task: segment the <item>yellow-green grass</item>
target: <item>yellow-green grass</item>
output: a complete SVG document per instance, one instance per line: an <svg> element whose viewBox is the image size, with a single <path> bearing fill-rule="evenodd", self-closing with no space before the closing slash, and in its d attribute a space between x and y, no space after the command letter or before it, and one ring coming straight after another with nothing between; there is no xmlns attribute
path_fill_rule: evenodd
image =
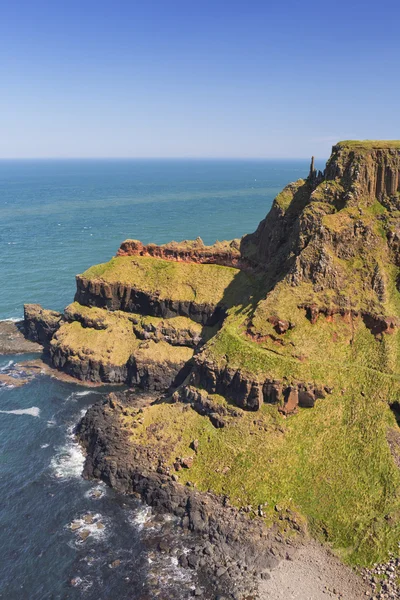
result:
<svg viewBox="0 0 400 600"><path fill-rule="evenodd" d="M140 343L134 352L135 359L140 363L145 362L153 363L157 365L164 363L178 364L182 364L182 366L192 358L194 352L191 348L184 346L172 346L168 343L164 341L155 342L153 339L145 342Z"/></svg>
<svg viewBox="0 0 400 600"><path fill-rule="evenodd" d="M181 404L160 404L149 407L140 416L144 422L139 424L136 417L122 417L124 427L131 428L131 440L162 451L163 459L172 466L177 456L194 457L193 467L177 472L180 482L192 481L199 489L227 495L236 507L265 504L268 524L276 518L275 506L290 507L307 519L312 533L329 542L342 558L353 564L366 564L387 558L388 552L396 549L400 533L400 474L392 458L386 439L388 427L398 428L387 404L376 391L376 381L372 375L365 383L368 391L363 397L357 388L348 388L343 395L339 390L324 400L319 400L313 410L304 409L289 419L280 416L275 407L266 405L257 414L243 412L243 416L229 419L224 429L215 429L208 419ZM195 439L199 440L198 454L194 454L189 445ZM149 434L148 426L157 423L155 438Z"/></svg>
<svg viewBox="0 0 400 600"><path fill-rule="evenodd" d="M113 311L96 307L90 307L82 305L77 302L74 302L65 308L65 315L72 320L81 320L85 323L95 323L104 328L112 327L120 320L129 321L131 330L134 324L135 330L140 330L144 332L149 326L160 330L167 329L178 332L189 332L193 336L200 336L205 328L200 324L193 321L187 317L180 316L174 317L168 319L132 313L127 313L121 310Z"/></svg>
<svg viewBox="0 0 400 600"><path fill-rule="evenodd" d="M60 346L67 355L78 357L83 360L88 359L115 366L125 366L132 355L139 361L144 362L184 364L193 357L193 349L183 346L172 346L165 341L143 340L136 337L133 329L132 316L120 311L108 312L103 309L82 307L82 312L79 305L74 308L74 315L78 311L87 318L101 323L106 328L100 329L84 326L78 321L63 324L57 332L51 342L53 350ZM188 319L180 318L165 320L143 316L143 320L154 321L159 325L170 321L179 321L174 325L178 327L183 325L190 326L192 322Z"/></svg>
<svg viewBox="0 0 400 600"><path fill-rule="evenodd" d="M213 305L222 304L229 306L242 300L247 295L252 284L252 278L239 270L234 268L208 264L198 264L169 261L151 257L131 257L115 257L108 262L91 267L81 275L85 279L130 285L139 290L156 295L161 299L166 299L174 301L193 301L199 304L208 304Z"/></svg>
<svg viewBox="0 0 400 600"><path fill-rule="evenodd" d="M83 327L81 323L77 321L63 324L57 332L51 341L51 347L55 349L60 346L64 351L73 356L76 356L84 360L89 359L117 366L121 366L125 365L134 351L139 346L139 341L134 334L132 328L132 323L126 319L117 318L105 329L96 329L88 327Z"/></svg>
<svg viewBox="0 0 400 600"><path fill-rule="evenodd" d="M345 147L352 149L356 148L357 149L367 150L380 149L400 149L400 140L345 140L347 141L342 141L336 144L336 146Z"/></svg>

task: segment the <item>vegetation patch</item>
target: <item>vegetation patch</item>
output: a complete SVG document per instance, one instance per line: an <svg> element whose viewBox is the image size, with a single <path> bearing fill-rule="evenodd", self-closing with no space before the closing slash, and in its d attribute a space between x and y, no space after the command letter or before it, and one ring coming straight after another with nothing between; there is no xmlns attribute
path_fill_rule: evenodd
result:
<svg viewBox="0 0 400 600"><path fill-rule="evenodd" d="M137 256L136 257L120 256L112 259L108 262L91 267L81 275L84 279L129 285L147 293L155 294L161 299L166 299L176 301L191 301L201 304L217 305L221 304L228 306L241 302L248 295L253 283L250 275L231 267L209 264L199 264L169 261L157 258Z"/></svg>

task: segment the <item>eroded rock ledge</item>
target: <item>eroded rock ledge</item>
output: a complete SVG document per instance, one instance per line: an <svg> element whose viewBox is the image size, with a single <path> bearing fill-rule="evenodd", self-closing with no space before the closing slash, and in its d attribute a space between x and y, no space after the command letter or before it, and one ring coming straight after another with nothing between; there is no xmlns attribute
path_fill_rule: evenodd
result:
<svg viewBox="0 0 400 600"><path fill-rule="evenodd" d="M259 410L263 403L276 404L281 412L286 415L295 412L298 407L307 408L312 408L317 400L325 398L327 394L331 393L332 389L326 386L318 386L312 383L303 382L276 380L268 378L260 380L246 374L239 369L231 368L227 366L219 367L214 363L197 358L189 380L190 385L202 388L211 394L219 394L229 399L242 409L255 411Z"/></svg>
<svg viewBox="0 0 400 600"><path fill-rule="evenodd" d="M127 240L122 243L118 251L117 256L149 256L173 261L203 264L214 264L224 266L240 268L248 266L246 261L241 257L240 248L240 240L235 239L230 241L218 242L210 246L205 246L200 237L193 241L186 240L180 243L172 242L162 245L151 244L145 245L138 240Z"/></svg>
<svg viewBox="0 0 400 600"><path fill-rule="evenodd" d="M221 498L210 493L202 493L191 487L183 486L175 481L164 464L162 456L154 455L151 450L132 443L118 421L127 406L135 403L135 397L113 394L103 403L97 403L90 408L78 426L77 436L87 451L84 473L85 478L99 478L121 493L137 495L158 511L171 513L180 519L180 526L196 535L196 544L192 545L188 554L183 554L179 559L181 566L192 568L204 573L211 582L217 599L221 593L225 597L240 600L257 593L258 581L262 578L268 578L268 571L276 566L280 560L293 552L295 542L285 541L275 527L270 530L266 529L261 520L256 518L251 520L230 506L226 498Z"/></svg>
<svg viewBox="0 0 400 600"><path fill-rule="evenodd" d="M211 304L199 303L195 301L178 301L160 298L156 293L148 293L126 284L89 280L79 274L76 278L77 290L75 296L75 301L85 306L104 308L113 311L119 310L164 318L172 318L178 316L185 316L200 324L211 326L223 320L226 312L224 307Z"/></svg>

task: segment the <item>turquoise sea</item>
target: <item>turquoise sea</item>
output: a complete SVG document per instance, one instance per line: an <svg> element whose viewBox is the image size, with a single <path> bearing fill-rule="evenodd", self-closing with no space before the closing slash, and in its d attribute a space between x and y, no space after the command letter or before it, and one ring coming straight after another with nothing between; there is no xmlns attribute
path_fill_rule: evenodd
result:
<svg viewBox="0 0 400 600"><path fill-rule="evenodd" d="M94 160L4 161L0 163L0 320L22 317L24 302L38 302L46 307L61 310L72 301L75 287L74 277L91 265L111 259L124 239L135 238L156 243L200 237L207 243L237 237L254 230L270 208L273 198L288 183L308 174L309 160ZM149 600L155 598L182 600L190 597L192 587L199 584L194 573L179 569L175 555L162 555L154 551L161 537L169 537L171 547L185 548L192 540L181 539L170 521L154 521L151 512L136 501L118 496L101 484L84 481L81 476L84 457L73 436L73 428L88 405L100 399L107 389L87 390L81 386L65 383L40 375L22 387L0 386L0 598L6 600L59 600L80 598L91 600ZM83 518L90 511L94 516L90 536L84 541L68 527L73 520ZM21 371L19 364L27 356L0 356L0 372Z"/></svg>

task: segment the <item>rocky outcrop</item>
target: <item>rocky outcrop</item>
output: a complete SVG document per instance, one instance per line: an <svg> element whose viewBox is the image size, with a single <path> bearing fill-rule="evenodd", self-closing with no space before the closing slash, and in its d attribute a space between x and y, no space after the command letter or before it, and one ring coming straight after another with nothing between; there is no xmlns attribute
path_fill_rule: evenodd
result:
<svg viewBox="0 0 400 600"><path fill-rule="evenodd" d="M224 307L197 303L193 301L176 301L160 298L155 294L147 293L125 284L113 284L102 281L88 280L81 276L77 276L76 280L77 286L75 301L85 306L93 306L101 308L106 308L111 311L120 310L128 312L165 318L170 318L178 316L184 316L204 325L213 325L223 320L226 311Z"/></svg>
<svg viewBox="0 0 400 600"><path fill-rule="evenodd" d="M64 314L65 320L70 323L77 322L81 323L84 328L99 330L107 330L110 326L110 320L114 318L127 319L131 324L134 335L141 340L152 340L156 342L164 341L173 346L186 346L192 348L197 348L203 343L202 328L197 324L188 319L179 320L173 319L151 319L134 314L119 312L109 312L103 309L86 308L82 311L82 306L75 302L65 308Z"/></svg>
<svg viewBox="0 0 400 600"><path fill-rule="evenodd" d="M172 396L173 401L178 402L189 403L196 412L201 415L209 418L214 427L218 428L222 428L225 426L227 417L238 417L243 416L241 412L234 408L217 402L214 399L210 398L206 391L189 385L183 385L176 390Z"/></svg>
<svg viewBox="0 0 400 600"><path fill-rule="evenodd" d="M328 388L310 383L298 382L288 382L270 379L259 380L249 376L239 370L226 367L220 368L213 363L202 359L201 355L195 359L195 366L190 377L190 385L200 387L212 394L219 394L233 401L238 406L246 410L258 411L263 403L277 404L280 411L285 414L290 414L296 411L298 407L310 408L314 406L316 400L324 398L328 392Z"/></svg>
<svg viewBox="0 0 400 600"><path fill-rule="evenodd" d="M56 337L50 347L50 357L52 365L56 368L79 380L97 383L126 384L129 378L129 369L128 364L118 365L105 362L83 354L77 355L75 351L58 343Z"/></svg>
<svg viewBox="0 0 400 600"><path fill-rule="evenodd" d="M92 355L81 351L77 354L75 349L67 346L55 336L50 345L50 358L53 366L82 381L87 381L98 383L124 384L138 387L145 390L158 391L165 391L180 384L188 374L192 353L189 349L179 348L174 352L164 348L162 354L157 350L157 344L153 342L145 342L140 345L125 363L119 364L110 362L105 358L98 358Z"/></svg>
<svg viewBox="0 0 400 600"><path fill-rule="evenodd" d="M360 198L367 199L372 203L375 199L381 202L390 204L399 202L397 195L400 191L400 144L381 142L368 142L364 143L350 142L343 142L333 146L331 156L326 166L325 179L330 180L339 180L347 195L348 200L356 203Z"/></svg>
<svg viewBox="0 0 400 600"><path fill-rule="evenodd" d="M240 240L217 242L211 246L205 246L200 237L193 241L173 242L163 245L150 244L146 245L137 240L127 240L122 243L118 251L117 256L149 256L166 260L204 264L215 264L224 266L240 268L245 266L245 261L241 259L240 248Z"/></svg>
<svg viewBox="0 0 400 600"><path fill-rule="evenodd" d="M334 306L339 310L353 311L367 315L383 315L383 319L392 318L384 309L392 292L390 282L393 277L390 262L400 265L400 233L397 215L400 205L400 142L344 142L334 146L324 174L316 174L313 164L308 178L289 185L277 196L270 211L254 233L243 237L241 243L242 256L264 272L266 293L282 280L290 286L311 285L313 294L320 299L320 306ZM389 332L393 327L382 324L373 328Z"/></svg>
<svg viewBox="0 0 400 600"><path fill-rule="evenodd" d="M396 317L387 317L383 315L375 315L365 312L352 311L335 307L320 307L314 304L309 305L299 305L299 308L304 308L306 312L306 315L312 324L316 324L319 316L321 315L329 319L335 315L339 315L350 323L352 319L355 319L360 316L366 326L374 336L379 336L382 334L393 334L399 326L399 319Z"/></svg>
<svg viewBox="0 0 400 600"><path fill-rule="evenodd" d="M53 335L57 331L64 321L63 315L55 311L44 309L38 304L24 304L24 328L26 337L30 340L41 344L46 348L47 348Z"/></svg>
<svg viewBox="0 0 400 600"><path fill-rule="evenodd" d="M41 352L42 346L26 338L24 334L24 322L22 321L17 322L9 321L0 321L0 354L6 355L10 354L31 353Z"/></svg>
<svg viewBox="0 0 400 600"><path fill-rule="evenodd" d="M114 395L104 403L98 403L90 408L78 426L77 435L87 451L84 473L85 478L100 478L119 492L138 495L158 511L171 513L179 519L181 527L198 536L197 544L193 549L179 557L180 565L206 572L214 587L215 597L224 594L239 600L257 592L257 584L260 577L268 578L268 570L276 566L280 558L285 556L293 543L283 541L275 529L267 530L259 518L251 520L229 505L227 499L199 492L191 487L185 487L176 482L162 458L147 448L133 444L119 423L119 418L124 412L124 402Z"/></svg>

